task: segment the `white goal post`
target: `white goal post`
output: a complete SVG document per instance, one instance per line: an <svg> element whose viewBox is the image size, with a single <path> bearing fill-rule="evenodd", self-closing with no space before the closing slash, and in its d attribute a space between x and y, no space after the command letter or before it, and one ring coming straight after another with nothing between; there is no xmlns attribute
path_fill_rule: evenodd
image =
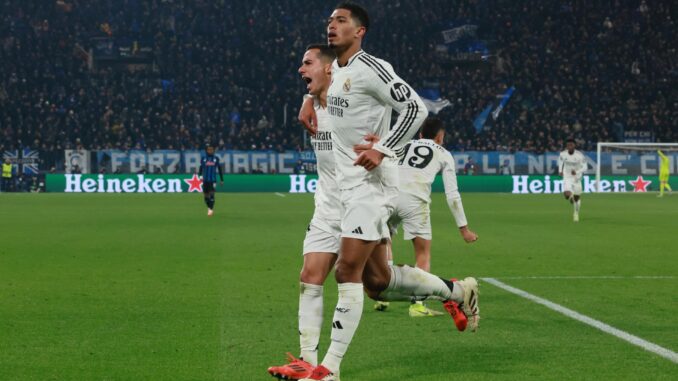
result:
<svg viewBox="0 0 678 381"><path fill-rule="evenodd" d="M609 142L598 142L597 145L596 170L596 180L595 182L596 192L600 192L601 174L601 166L602 150L605 148L618 148L622 150L633 151L648 151L648 149L665 149L669 151L674 151L678 150L678 143L643 143Z"/></svg>

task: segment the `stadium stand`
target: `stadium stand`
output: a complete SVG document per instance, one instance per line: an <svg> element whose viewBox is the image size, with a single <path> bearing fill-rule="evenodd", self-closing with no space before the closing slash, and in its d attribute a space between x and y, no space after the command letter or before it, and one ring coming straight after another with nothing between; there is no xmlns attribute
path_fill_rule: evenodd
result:
<svg viewBox="0 0 678 381"><path fill-rule="evenodd" d="M209 139L221 149L264 150L303 149L303 135L296 118L303 87L296 72L305 45L324 40L325 20L333 7L325 1L312 0L301 3L292 0L204 1L161 0L147 1L6 0L0 8L0 151L29 147L40 151L43 172L62 165L64 149L196 149ZM598 141L620 140L626 130L649 130L656 141L678 140L676 26L671 14L671 3L619 0L612 2L568 1L446 0L388 1L371 0L362 2L372 13L373 24L366 41L367 51L392 63L398 73L417 89L433 88L453 104L439 113L451 131L447 146L452 150L559 151L566 137L574 135L583 149L592 149ZM440 32L460 25L473 25L473 41L482 41L483 54L472 56L451 53ZM515 93L496 121L491 116L479 131L473 125L486 105L513 85ZM97 57L107 54L105 43L110 43L119 59L128 46L127 56L149 51L149 61L120 64L124 59L107 63Z"/></svg>

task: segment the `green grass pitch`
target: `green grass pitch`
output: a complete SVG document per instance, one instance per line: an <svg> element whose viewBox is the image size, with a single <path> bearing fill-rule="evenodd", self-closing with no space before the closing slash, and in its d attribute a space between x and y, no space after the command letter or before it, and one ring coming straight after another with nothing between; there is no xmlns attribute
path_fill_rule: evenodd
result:
<svg viewBox="0 0 678 381"><path fill-rule="evenodd" d="M311 195L217 194L216 216L207 218L200 194L140 195L1 194L0 199L0 380L269 380L266 367L284 362L286 352L298 353L297 310L301 244L314 206ZM571 206L559 196L519 196L495 194L463 194L468 219L481 238L474 246L462 243L441 193L433 195L433 272L441 275L493 277L674 351L678 351L678 195L657 199L655 194L587 195L583 198L580 224L571 222ZM385 313L374 312L368 299L358 333L343 362L342 379L359 381L426 380L551 380L574 379L609 380L675 380L678 376L677 364L534 303L481 281L481 326L478 334L456 332L450 318L409 319L406 305L394 305ZM325 324L321 342L321 358L328 346L331 313L336 301L336 285L332 279L326 285ZM398 237L395 242L396 263L413 263L411 244ZM528 279L532 276L612 276L621 278ZM630 276L665 276L661 279L637 279Z"/></svg>

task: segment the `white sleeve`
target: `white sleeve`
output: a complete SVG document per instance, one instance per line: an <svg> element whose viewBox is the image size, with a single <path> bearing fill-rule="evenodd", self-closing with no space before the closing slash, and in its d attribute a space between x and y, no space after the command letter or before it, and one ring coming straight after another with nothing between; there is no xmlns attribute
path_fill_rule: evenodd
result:
<svg viewBox="0 0 678 381"><path fill-rule="evenodd" d="M395 73L390 65L367 55L358 58L373 70L369 70L368 91L379 100L399 113L399 117L390 132L374 146L374 149L389 157L395 158L404 145L412 139L428 114L427 108L416 92L403 80Z"/></svg>
<svg viewBox="0 0 678 381"><path fill-rule="evenodd" d="M446 152L443 163L443 181L447 202L458 228L468 225L458 187L454 160L452 155Z"/></svg>
<svg viewBox="0 0 678 381"><path fill-rule="evenodd" d="M565 175L563 166L564 164L563 156L562 153L560 153L558 159L558 173L561 174Z"/></svg>

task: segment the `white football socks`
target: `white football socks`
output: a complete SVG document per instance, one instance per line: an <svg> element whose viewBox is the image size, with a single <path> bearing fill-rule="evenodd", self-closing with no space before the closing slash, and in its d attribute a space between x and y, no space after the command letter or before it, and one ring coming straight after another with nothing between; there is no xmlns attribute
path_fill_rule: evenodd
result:
<svg viewBox="0 0 678 381"><path fill-rule="evenodd" d="M335 309L332 326L331 343L326 355L321 364L334 373L338 374L342 359L347 350L358 327L362 315L364 298L363 283L340 283L338 286L339 291L337 305Z"/></svg>
<svg viewBox="0 0 678 381"><path fill-rule="evenodd" d="M575 213L579 213L581 204L581 199L580 199L574 202Z"/></svg>
<svg viewBox="0 0 678 381"><path fill-rule="evenodd" d="M323 314L323 286L300 282L299 313L300 357L307 362L315 366L317 365L318 350L318 346L322 324Z"/></svg>
<svg viewBox="0 0 678 381"><path fill-rule="evenodd" d="M382 300L389 301L403 301L432 299L443 300L453 300L457 302L463 302L463 290L456 282L451 292L447 284L440 278L422 270L405 265L406 266L390 266L391 272L391 278L389 282L389 286L379 295Z"/></svg>

